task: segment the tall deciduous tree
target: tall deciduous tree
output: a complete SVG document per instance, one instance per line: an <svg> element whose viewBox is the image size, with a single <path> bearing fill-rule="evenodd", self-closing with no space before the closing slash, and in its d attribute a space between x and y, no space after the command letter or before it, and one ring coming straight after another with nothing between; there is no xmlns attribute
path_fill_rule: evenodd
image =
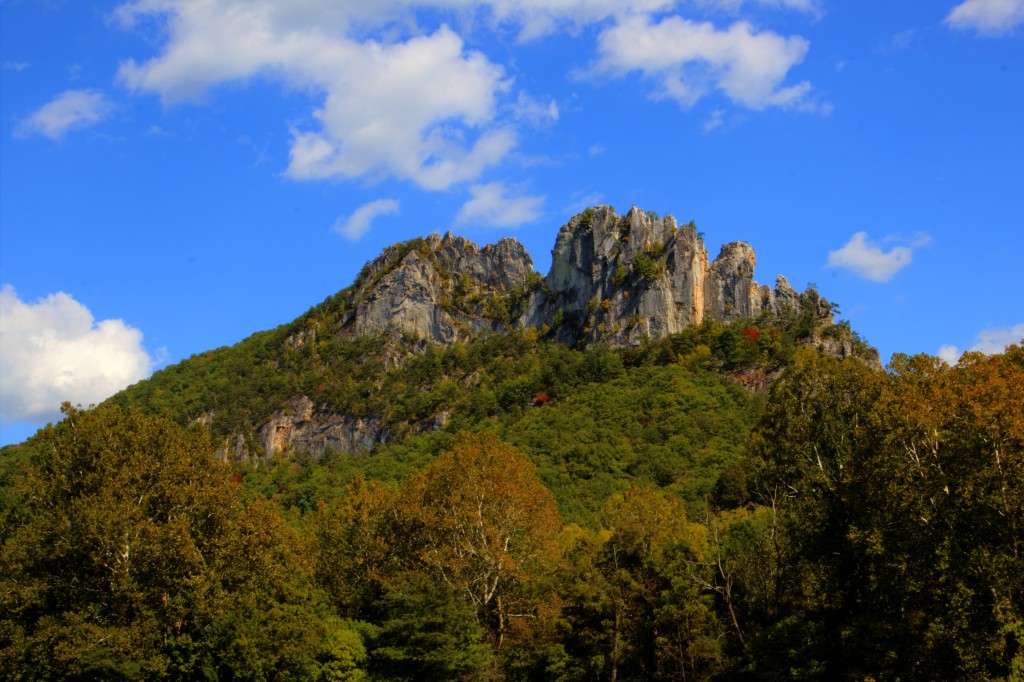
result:
<svg viewBox="0 0 1024 682"><path fill-rule="evenodd" d="M702 551L704 528L688 523L680 501L661 491L635 486L607 500L603 522L610 528L596 534L582 535L569 555L572 565L565 589L566 602L562 620L566 648L572 657L568 679L709 679L719 669L721 661L721 630L709 595L691 575L692 562Z"/></svg>
<svg viewBox="0 0 1024 682"><path fill-rule="evenodd" d="M410 523L409 536L421 565L441 580L457 588L473 604L478 618L489 630L496 646L501 645L511 618L534 616L527 588L548 570L561 522L551 492L536 478L534 466L518 451L492 434L459 434L451 448L405 486L402 493L404 515Z"/></svg>
<svg viewBox="0 0 1024 682"><path fill-rule="evenodd" d="M759 485L786 493L778 503L783 535L783 583L791 586L773 624L748 649L754 668L767 676L771 669L790 668L808 678L849 679L869 677L913 680L946 679L1013 679L1024 671L1021 595L1024 586L1020 523L1024 504L1024 355L1018 346L999 356L967 355L955 368L929 356L895 357L888 373L871 372L858 363L802 353L775 389L760 434L764 467Z"/></svg>
<svg viewBox="0 0 1024 682"><path fill-rule="evenodd" d="M321 619L299 536L285 525L276 507L264 501L246 505L225 469L214 460L208 436L202 428L182 429L170 420L108 406L85 411L65 406L65 421L43 430L28 443L33 453L23 475L14 485L18 503L3 520L0 553L0 668L12 679L265 679L290 676L315 680L324 669L353 668L337 659L340 626Z"/></svg>

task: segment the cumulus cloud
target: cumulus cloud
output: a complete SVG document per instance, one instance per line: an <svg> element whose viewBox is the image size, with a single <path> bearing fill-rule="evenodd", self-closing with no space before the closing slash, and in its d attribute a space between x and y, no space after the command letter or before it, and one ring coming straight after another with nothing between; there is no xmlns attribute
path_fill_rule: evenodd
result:
<svg viewBox="0 0 1024 682"><path fill-rule="evenodd" d="M471 199L464 204L457 215L457 223L476 223L502 227L507 227L535 221L541 214L540 210L544 202L544 198L539 196L511 196L503 182L493 182L470 186Z"/></svg>
<svg viewBox="0 0 1024 682"><path fill-rule="evenodd" d="M340 218L335 222L333 230L352 240L358 239L367 232L376 218L383 215L398 214L400 207L399 201L394 199L380 199L365 204L357 209L348 218Z"/></svg>
<svg viewBox="0 0 1024 682"><path fill-rule="evenodd" d="M846 269L863 278L880 283L888 282L899 271L911 263L913 249L928 244L928 235L920 234L909 245L895 246L886 251L869 239L866 232L861 231L854 234L842 248L829 252L828 256L827 267Z"/></svg>
<svg viewBox="0 0 1024 682"><path fill-rule="evenodd" d="M71 130L82 129L99 123L113 109L102 91L91 89L89 90L67 90L34 112L20 123L16 129L16 135L23 137L38 133L53 140L60 140Z"/></svg>
<svg viewBox="0 0 1024 682"><path fill-rule="evenodd" d="M1009 32L1024 22L1024 0L968 0L954 7L945 20L946 24L955 29L962 30L971 30L984 35L997 35Z"/></svg>
<svg viewBox="0 0 1024 682"><path fill-rule="evenodd" d="M1008 328L985 330L978 334L976 342L969 350L975 352L990 354L1002 353L1010 344L1020 344L1024 339L1024 323L1020 323ZM951 365L955 364L959 359L962 353L956 345L942 345L938 352L938 357Z"/></svg>
<svg viewBox="0 0 1024 682"><path fill-rule="evenodd" d="M119 81L134 91L156 93L167 103L199 99L212 85L267 75L323 98L323 105L312 112L316 125L294 128L288 175L297 179L351 178L368 175L389 176L412 181L427 189L445 189L456 183L475 179L488 167L500 162L518 142L514 129L496 122L496 100L512 86L501 66L490 62L482 53L466 50L460 37L444 25L434 32L391 43L354 39L345 34L360 3L280 3L267 0L190 2L183 0L141 1L122 7L122 18L131 21L153 14L167 14L170 39L162 54L145 62L125 61L119 69Z"/></svg>
<svg viewBox="0 0 1024 682"><path fill-rule="evenodd" d="M558 105L513 92L513 80L502 65L467 47L456 31L444 25L434 28L422 10L436 10L456 27L503 26L518 29L520 40L593 25L603 26L597 70L624 73L638 69L661 82L659 95L690 103L708 88L718 88L734 100L755 109L771 106L814 108L808 83L782 84L790 68L804 58L808 45L801 37L786 38L739 23L724 31L671 16L655 24L650 17L676 8L678 0L381 0L366 2L249 0L130 0L114 12L125 27L154 21L166 38L159 55L143 61L125 60L118 69L118 82L135 92L156 94L167 104L201 100L216 85L266 79L310 96L313 102L307 121L294 122L287 175L295 179L390 177L409 181L429 190L443 190L459 183L476 181L488 169L506 161L519 144L518 126L557 121ZM811 11L819 0L754 0L758 3Z"/></svg>
<svg viewBox="0 0 1024 682"><path fill-rule="evenodd" d="M12 287L6 285L0 291L0 418L5 421L26 420L41 422L58 418L61 401L88 404L99 402L127 386L149 376L154 362L142 346L142 332L119 320L96 321L89 309L62 291L33 303L22 302Z"/></svg>
<svg viewBox="0 0 1024 682"><path fill-rule="evenodd" d="M809 96L811 85L805 81L789 86L782 85L791 68L803 61L810 43L798 36L786 38L770 31L757 32L748 22L738 22L723 31L708 23L693 22L678 16L669 16L654 24L649 16L631 16L601 32L598 46L599 58L591 72L621 75L637 70L660 84L655 96L674 99L684 106L689 106L713 90L719 90L736 103L757 110L772 106L814 109Z"/></svg>
<svg viewBox="0 0 1024 682"><path fill-rule="evenodd" d="M955 365L961 354L961 352L957 346L953 345L942 345L937 352L937 356L949 365Z"/></svg>

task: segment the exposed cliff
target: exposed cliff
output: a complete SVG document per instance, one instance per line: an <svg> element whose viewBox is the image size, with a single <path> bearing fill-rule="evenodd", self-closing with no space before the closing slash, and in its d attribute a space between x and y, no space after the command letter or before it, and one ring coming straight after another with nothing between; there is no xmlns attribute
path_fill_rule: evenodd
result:
<svg viewBox="0 0 1024 682"><path fill-rule="evenodd" d="M804 297L791 288L783 276L778 278L775 291L754 281L755 252L749 245L739 241L726 244L713 262L709 263L707 249L692 223L680 227L672 216L662 218L634 207L624 216L617 216L611 207L599 206L574 217L561 229L552 256L552 268L545 281L547 291L535 293L522 326L554 326L561 341L631 345L647 338L661 338L708 319L723 321L754 317L764 312L778 315L800 310ZM832 323L831 309L822 298L819 314L823 323Z"/></svg>
<svg viewBox="0 0 1024 682"><path fill-rule="evenodd" d="M764 312L780 316L802 308L806 301L780 275L774 288L759 285L753 278L756 259L752 247L740 241L727 244L710 264L707 249L692 224L680 227L672 216L661 218L634 207L623 217L608 206L598 206L573 217L559 232L552 254L552 268L544 279L533 271L532 261L521 244L509 238L482 248L465 239L446 234L391 247L365 269L351 294L350 312L344 328L353 334L396 332L434 343L447 344L488 331L533 327L553 334L562 343L577 344L636 345L646 338L661 338L707 319L722 321L754 317ZM831 308L824 299L816 298L821 321L831 323Z"/></svg>
<svg viewBox="0 0 1024 682"><path fill-rule="evenodd" d="M524 289L534 274L532 260L521 244L510 238L482 248L467 240L450 234L433 234L426 238L390 247L362 272L351 293L351 313L345 324L346 331L356 334L398 333L435 343L447 344L459 340L466 340L482 332L499 330L510 321L508 311L502 311L501 306L514 291Z"/></svg>

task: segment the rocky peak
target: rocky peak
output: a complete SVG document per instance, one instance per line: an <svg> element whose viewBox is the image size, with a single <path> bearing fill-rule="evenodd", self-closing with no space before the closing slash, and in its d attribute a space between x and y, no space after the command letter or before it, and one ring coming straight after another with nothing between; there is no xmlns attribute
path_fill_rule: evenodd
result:
<svg viewBox="0 0 1024 682"><path fill-rule="evenodd" d="M712 319L723 320L754 316L760 312L763 306L764 293L753 279L756 257L752 247L748 244L736 241L723 245L718 256L708 267L706 276L704 304L705 314Z"/></svg>
<svg viewBox="0 0 1024 682"><path fill-rule="evenodd" d="M776 314L802 310L805 295L792 288L784 277L778 276L774 289L754 281L756 257L751 245L737 241L726 244L710 264L707 249L692 223L680 227L673 215L662 217L634 206L622 217L609 206L595 206L571 218L559 231L552 254L552 267L542 282L533 270L532 261L519 241L508 238L482 248L462 237L435 234L388 248L362 272L353 295L354 312L347 328L356 333L395 331L434 343L451 343L484 332L519 327L544 329L564 343L631 345L646 337L663 337L710 318L722 321L756 316L765 311ZM813 302L821 319L831 321L831 307L819 297Z"/></svg>
<svg viewBox="0 0 1024 682"><path fill-rule="evenodd" d="M388 248L362 272L353 293L354 313L345 328L353 333L396 332L430 342L446 344L469 338L484 331L498 329L500 325L489 312L487 303L527 284L533 272L532 261L522 245L511 238L481 248L467 239L447 233L443 236L435 233L424 239L416 239Z"/></svg>

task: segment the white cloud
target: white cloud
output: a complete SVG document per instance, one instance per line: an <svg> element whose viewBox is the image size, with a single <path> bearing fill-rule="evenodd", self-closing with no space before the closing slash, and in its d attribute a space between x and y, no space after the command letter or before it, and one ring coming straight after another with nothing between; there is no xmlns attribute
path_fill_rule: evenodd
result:
<svg viewBox="0 0 1024 682"><path fill-rule="evenodd" d="M724 123L724 111L719 109L713 111L708 119L703 123L702 128L705 133L709 133L719 127Z"/></svg>
<svg viewBox="0 0 1024 682"><path fill-rule="evenodd" d="M2 69L19 73L25 70L29 67L29 63L21 61L4 61L2 64Z"/></svg>
<svg viewBox="0 0 1024 682"><path fill-rule="evenodd" d="M516 118L538 125L553 121L557 121L559 117L559 110L556 102L552 100L545 104L524 92L520 91L517 100L512 106L512 111Z"/></svg>
<svg viewBox="0 0 1024 682"><path fill-rule="evenodd" d="M577 32L583 27L611 18L669 10L678 4L677 0L486 0L482 2L475 0L399 0L396 4L424 8L430 7L467 10L471 12L485 8L489 11L495 23L519 26L519 41L527 41L562 30ZM798 2L802 0L782 0Z"/></svg>
<svg viewBox="0 0 1024 682"><path fill-rule="evenodd" d="M986 354L994 354L1003 352L1010 344L1021 344L1024 339L1024 323L1019 323L1009 328L985 330L978 334L976 342L969 350ZM942 345L938 352L938 357L951 365L956 364L962 353L956 345Z"/></svg>
<svg viewBox="0 0 1024 682"><path fill-rule="evenodd" d="M892 247L889 251L883 251L879 245L870 241L866 232L861 231L854 234L843 247L828 254L827 267L847 269L861 277L876 282L888 282L897 272L911 263L913 249L928 244L929 238L924 234L918 234L908 245ZM891 237L884 241L892 241Z"/></svg>
<svg viewBox="0 0 1024 682"><path fill-rule="evenodd" d="M960 357L961 352L957 346L953 345L944 345L939 348L937 356L949 365L955 365Z"/></svg>
<svg viewBox="0 0 1024 682"><path fill-rule="evenodd" d="M689 106L714 89L720 90L731 100L749 108L759 110L770 106L814 108L808 96L812 86L806 81L788 86L783 85L789 70L804 59L810 43L798 36L786 38L770 31L757 32L748 22L736 22L726 30L719 30L709 23L696 23L675 15L654 23L647 16L632 16L603 31L599 38L599 59L592 72L620 75L636 70L661 83L656 96L675 99L683 106Z"/></svg>
<svg viewBox="0 0 1024 682"><path fill-rule="evenodd" d="M22 137L34 134L40 134L53 140L60 140L71 130L84 128L97 124L111 111L112 107L102 92L94 90L68 90L41 107L21 122L16 129L16 135Z"/></svg>
<svg viewBox="0 0 1024 682"><path fill-rule="evenodd" d="M541 216L540 210L545 198L538 196L509 196L507 188L500 181L484 184L474 185L469 188L472 198L463 205L457 216L457 222L462 223L475 222L493 226L506 227L533 222Z"/></svg>
<svg viewBox="0 0 1024 682"><path fill-rule="evenodd" d="M751 1L756 4L778 9L799 11L817 16L821 16L821 0L698 0L698 4L715 9L730 11L739 11L743 5Z"/></svg>
<svg viewBox="0 0 1024 682"><path fill-rule="evenodd" d="M26 419L39 422L58 418L61 401L88 404L99 402L127 386L148 376L153 368L153 361L142 346L142 333L120 320L95 321L90 310L64 292L53 294L35 303L22 302L13 288L6 284L0 291L0 420L9 421Z"/></svg>
<svg viewBox="0 0 1024 682"><path fill-rule="evenodd" d="M996 35L1003 34L1012 30L1024 22L1024 0L967 0L954 8L945 19L945 23L954 29L963 30L973 30L979 34L990 35Z"/></svg>
<svg viewBox="0 0 1024 682"><path fill-rule="evenodd" d="M295 179L391 177L410 181L425 189L444 190L455 184L476 181L484 171L507 160L520 141L516 126L557 120L559 107L512 91L513 83L503 66L466 47L461 37L448 26L432 27L422 10L437 10L457 27L512 26L522 41L562 30L577 31L587 26L614 22L601 35L599 68L622 73L637 69L663 82L658 94L689 103L708 87L719 88L735 101L756 109L773 106L813 109L808 83L782 84L790 68L804 58L808 44L800 37L785 38L738 23L723 32L673 16L653 25L648 16L676 8L678 0L377 0L368 3L327 0L129 0L114 12L125 27L152 21L167 38L159 54L145 61L125 60L119 68L118 82L135 92L157 94L165 104L201 100L216 85L266 79L307 95L314 101L308 121L294 123L287 175ZM814 12L819 0L755 0L761 4ZM672 55L667 63L657 56L662 53Z"/></svg>
<svg viewBox="0 0 1024 682"><path fill-rule="evenodd" d="M970 348L973 351L989 354L1001 353L1008 345L1020 343L1024 337L1024 322L1007 329L1003 329L987 330L980 333L977 338L977 343Z"/></svg>
<svg viewBox="0 0 1024 682"><path fill-rule="evenodd" d="M477 178L488 167L500 162L517 143L516 131L496 121L498 98L512 86L501 66L490 62L482 53L465 50L462 39L447 27L398 42L359 41L346 35L352 23L363 17L376 20L378 11L359 3L339 3L310 0L300 3L224 0L142 0L121 8L121 16L129 23L142 17L166 14L170 39L162 54L145 62L125 61L119 69L119 81L134 91L158 94L166 104L200 99L212 85L266 76L322 99L322 105L313 112L314 126L295 127L287 175L297 179L353 178L363 176L389 176L412 181L427 189L446 189L453 184ZM384 2L383 9L400 4Z"/></svg>
<svg viewBox="0 0 1024 682"><path fill-rule="evenodd" d="M394 199L380 199L365 204L357 209L347 218L340 218L335 222L333 230L352 240L358 239L369 230L373 221L379 216L395 214L399 213L400 205L399 201Z"/></svg>

